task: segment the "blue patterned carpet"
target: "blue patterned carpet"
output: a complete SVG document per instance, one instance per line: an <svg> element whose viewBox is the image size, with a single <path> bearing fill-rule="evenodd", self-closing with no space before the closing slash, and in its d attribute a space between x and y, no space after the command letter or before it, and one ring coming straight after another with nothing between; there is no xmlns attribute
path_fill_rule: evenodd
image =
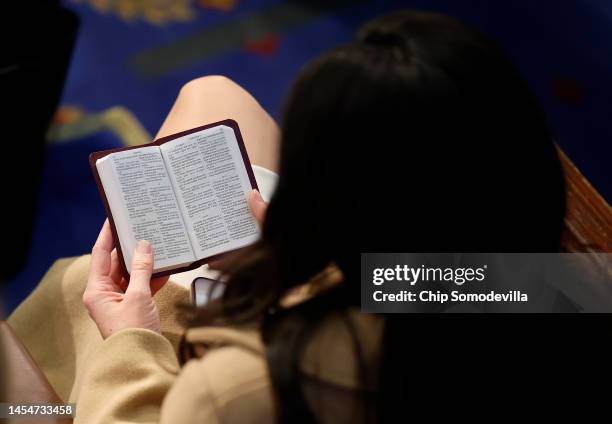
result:
<svg viewBox="0 0 612 424"><path fill-rule="evenodd" d="M66 0L65 5L80 15L81 27L62 102L64 111L76 109L83 114L98 112L120 105L131 111L151 135L157 131L181 86L192 78L208 74L225 74L249 90L272 115L278 117L287 88L302 65L327 48L350 39L356 28L371 17L402 7L436 10L456 16L490 34L504 46L525 75L544 106L559 143L596 188L610 201L612 197L612 83L612 3L607 0L513 1L440 0L327 2L260 0L241 1L169 0L165 2ZM112 131L95 131L68 142L50 144L31 254L26 269L9 284L6 295L9 312L28 294L56 258L88 252L105 217L88 168L87 156L92 151L121 145L125 140ZM153 7L157 4L167 4L166 8ZM327 5L313 8L312 3Z"/></svg>

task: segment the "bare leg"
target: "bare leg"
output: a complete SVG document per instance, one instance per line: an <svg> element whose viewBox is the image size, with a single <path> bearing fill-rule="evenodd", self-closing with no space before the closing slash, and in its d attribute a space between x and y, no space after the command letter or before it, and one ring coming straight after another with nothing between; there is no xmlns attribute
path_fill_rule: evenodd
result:
<svg viewBox="0 0 612 424"><path fill-rule="evenodd" d="M226 77L220 76L206 76L191 81L183 86L172 108L159 131L156 138L161 137L217 121L230 118L238 122L240 127L249 157L252 163L277 172L278 168L279 144L280 132L276 123L251 95L241 87Z"/></svg>

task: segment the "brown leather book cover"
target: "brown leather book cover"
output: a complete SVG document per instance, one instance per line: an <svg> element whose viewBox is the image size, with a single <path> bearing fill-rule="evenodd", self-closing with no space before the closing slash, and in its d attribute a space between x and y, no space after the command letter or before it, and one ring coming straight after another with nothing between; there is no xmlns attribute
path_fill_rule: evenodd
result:
<svg viewBox="0 0 612 424"><path fill-rule="evenodd" d="M110 154L154 145L159 146L165 143L181 137L207 129L223 125L232 128L235 134L241 154L249 179L252 189L258 189L257 183L252 168L237 121L230 119L220 121L205 125L160 138L148 144L137 146L118 148L95 152L91 153L89 157L89 163L103 203L110 225L121 266L124 276L128 279L129 275L119 240L118 234L108 200L99 175L96 165L96 161ZM154 273L152 278L178 273L194 269L202 265L217 259L230 251L219 254L198 260L186 266L181 267Z"/></svg>

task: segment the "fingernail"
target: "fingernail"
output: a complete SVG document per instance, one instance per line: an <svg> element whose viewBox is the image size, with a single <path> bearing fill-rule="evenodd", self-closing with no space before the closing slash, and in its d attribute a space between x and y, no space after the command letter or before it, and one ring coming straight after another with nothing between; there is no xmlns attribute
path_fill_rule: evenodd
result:
<svg viewBox="0 0 612 424"><path fill-rule="evenodd" d="M136 251L140 253L143 253L148 254L152 253L152 246L150 242L146 240L140 240L137 245Z"/></svg>
<svg viewBox="0 0 612 424"><path fill-rule="evenodd" d="M263 202L264 201L260 193L257 189L253 189L253 193L254 199L255 200L259 202Z"/></svg>

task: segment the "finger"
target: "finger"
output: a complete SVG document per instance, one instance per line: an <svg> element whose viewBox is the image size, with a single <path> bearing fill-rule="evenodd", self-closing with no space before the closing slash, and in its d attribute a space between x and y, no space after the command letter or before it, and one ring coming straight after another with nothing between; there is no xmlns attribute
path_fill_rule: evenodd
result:
<svg viewBox="0 0 612 424"><path fill-rule="evenodd" d="M117 285L121 292L125 293L128 285L128 281L123 277L123 271L120 263L118 254L115 248L111 253L111 268L110 277L115 284Z"/></svg>
<svg viewBox="0 0 612 424"><path fill-rule="evenodd" d="M224 265L226 261L223 259L218 259L208 263L208 265L209 269L218 270L224 269Z"/></svg>
<svg viewBox="0 0 612 424"><path fill-rule="evenodd" d="M169 276L164 276L166 277L161 277L151 280L151 285L150 283L151 291L152 295L154 295L166 284L169 279Z"/></svg>
<svg viewBox="0 0 612 424"><path fill-rule="evenodd" d="M111 253L111 268L110 275L111 279L117 283L119 283L120 282L123 275L123 271L122 271L119 259L117 250L113 249Z"/></svg>
<svg viewBox="0 0 612 424"><path fill-rule="evenodd" d="M118 283L120 290L124 293L125 293L129 284L128 280L127 280L123 277L121 277L119 284Z"/></svg>
<svg viewBox="0 0 612 424"><path fill-rule="evenodd" d="M243 248L235 251L224 254L218 259L214 260L215 261L208 262L208 268L217 271L223 271L227 270L229 264L232 264L243 252Z"/></svg>
<svg viewBox="0 0 612 424"><path fill-rule="evenodd" d="M253 215L257 221L261 225L265 218L265 213L267 208L267 204L266 204L258 190L254 188L249 195L248 199L248 203Z"/></svg>
<svg viewBox="0 0 612 424"><path fill-rule="evenodd" d="M150 285L153 268L153 257L152 246L150 242L145 240L140 240L137 245L134 252L132 263L130 279L126 293L138 291L150 294L151 290Z"/></svg>
<svg viewBox="0 0 612 424"><path fill-rule="evenodd" d="M111 266L111 251L113 248L113 238L108 220L106 220L101 230L97 240L93 247L90 265L90 277L108 276L110 274Z"/></svg>

